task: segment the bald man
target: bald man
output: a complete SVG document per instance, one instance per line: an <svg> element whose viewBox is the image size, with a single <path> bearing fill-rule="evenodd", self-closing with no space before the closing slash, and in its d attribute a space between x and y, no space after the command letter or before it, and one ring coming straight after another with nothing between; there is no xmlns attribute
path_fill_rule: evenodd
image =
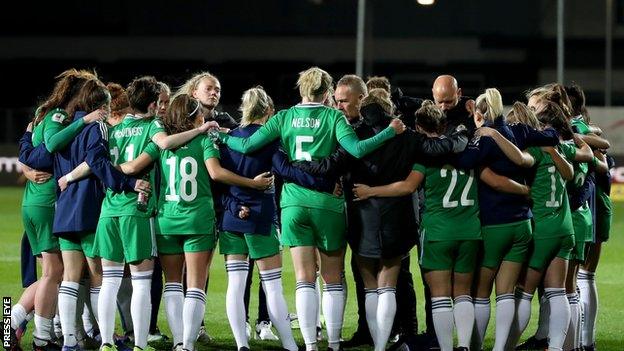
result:
<svg viewBox="0 0 624 351"><path fill-rule="evenodd" d="M474 100L462 96L462 91L458 84L456 78L450 75L440 75L434 81L432 89L432 94L436 105L446 112L448 126L448 130L454 130L457 125L464 124L468 130L473 130L476 128L472 117L472 112L474 109Z"/></svg>

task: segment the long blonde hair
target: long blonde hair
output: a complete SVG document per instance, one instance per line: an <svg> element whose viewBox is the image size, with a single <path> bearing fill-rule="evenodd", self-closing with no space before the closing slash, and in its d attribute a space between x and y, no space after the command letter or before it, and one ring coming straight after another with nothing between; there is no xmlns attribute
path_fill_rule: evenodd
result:
<svg viewBox="0 0 624 351"><path fill-rule="evenodd" d="M311 100L317 100L325 94L331 87L333 83L332 77L325 71L317 67L312 67L300 73L296 85L299 89L300 95L303 98L307 98Z"/></svg>
<svg viewBox="0 0 624 351"><path fill-rule="evenodd" d="M241 104L239 109L242 113L242 118L240 123L241 127L247 126L255 121L264 117L269 109L273 109L273 102L266 92L261 86L256 86L258 87L251 88L245 91L241 99Z"/></svg>
<svg viewBox="0 0 624 351"><path fill-rule="evenodd" d="M493 122L497 117L501 116L503 111L503 107L502 98L500 92L495 88L487 88L485 92L477 97L476 102L476 106L477 110L483 114L486 120Z"/></svg>
<svg viewBox="0 0 624 351"><path fill-rule="evenodd" d="M513 118L519 122L527 125L533 128L538 129L540 128L541 124L533 112L529 109L527 105L521 102L516 101L513 105L511 110L508 112L507 117L509 119Z"/></svg>
<svg viewBox="0 0 624 351"><path fill-rule="evenodd" d="M196 74L189 79L181 86L179 88L174 95L173 98L177 97L178 95L185 94L192 96L194 92L197 88L202 80L206 78L211 79L217 82L219 82L218 78L209 72L205 71Z"/></svg>

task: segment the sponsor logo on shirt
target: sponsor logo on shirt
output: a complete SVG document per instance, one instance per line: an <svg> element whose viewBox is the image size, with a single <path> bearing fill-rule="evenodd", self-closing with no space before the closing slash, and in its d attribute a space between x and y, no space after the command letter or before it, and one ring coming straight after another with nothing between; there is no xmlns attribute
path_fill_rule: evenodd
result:
<svg viewBox="0 0 624 351"><path fill-rule="evenodd" d="M64 114L60 113L56 113L51 116L52 121L59 123L63 123L63 122L66 117Z"/></svg>

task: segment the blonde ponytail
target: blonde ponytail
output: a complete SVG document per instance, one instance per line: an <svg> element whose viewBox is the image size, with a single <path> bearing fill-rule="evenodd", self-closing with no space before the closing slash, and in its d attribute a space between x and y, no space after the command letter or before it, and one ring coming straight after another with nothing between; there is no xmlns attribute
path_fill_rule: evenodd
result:
<svg viewBox="0 0 624 351"><path fill-rule="evenodd" d="M333 83L332 77L325 71L317 67L313 67L299 73L299 77L296 84L299 89L300 95L302 98L306 98L313 101L320 99L331 87Z"/></svg>
<svg viewBox="0 0 624 351"><path fill-rule="evenodd" d="M487 88L484 93L479 96L476 101L476 106L479 111L483 114L486 120L493 121L498 117L502 115L503 111L503 107L502 98L500 92L495 88Z"/></svg>
<svg viewBox="0 0 624 351"><path fill-rule="evenodd" d="M239 109L242 113L241 126L244 127L265 116L268 110L273 107L273 102L272 100L261 86L258 86L245 91L241 99L241 104Z"/></svg>

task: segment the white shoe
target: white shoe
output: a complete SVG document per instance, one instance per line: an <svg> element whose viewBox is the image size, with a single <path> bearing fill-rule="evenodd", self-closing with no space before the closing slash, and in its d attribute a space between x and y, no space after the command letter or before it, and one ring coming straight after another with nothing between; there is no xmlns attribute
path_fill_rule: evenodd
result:
<svg viewBox="0 0 624 351"><path fill-rule="evenodd" d="M183 348L183 344L181 343L180 343L176 344L176 345L172 347L172 351L181 351L185 350Z"/></svg>
<svg viewBox="0 0 624 351"><path fill-rule="evenodd" d="M261 340L271 340L275 341L280 339L273 333L271 326L272 328L272 324L269 320L269 322L265 321L261 321L260 323L256 324L256 336Z"/></svg>
<svg viewBox="0 0 624 351"><path fill-rule="evenodd" d="M197 341L203 343L210 343L214 340L213 339L206 331L205 326L201 326L199 330Z"/></svg>
<svg viewBox="0 0 624 351"><path fill-rule="evenodd" d="M250 325L249 322L246 322L246 332L247 340L249 340L250 339L252 334L251 335L251 330L252 330Z"/></svg>

